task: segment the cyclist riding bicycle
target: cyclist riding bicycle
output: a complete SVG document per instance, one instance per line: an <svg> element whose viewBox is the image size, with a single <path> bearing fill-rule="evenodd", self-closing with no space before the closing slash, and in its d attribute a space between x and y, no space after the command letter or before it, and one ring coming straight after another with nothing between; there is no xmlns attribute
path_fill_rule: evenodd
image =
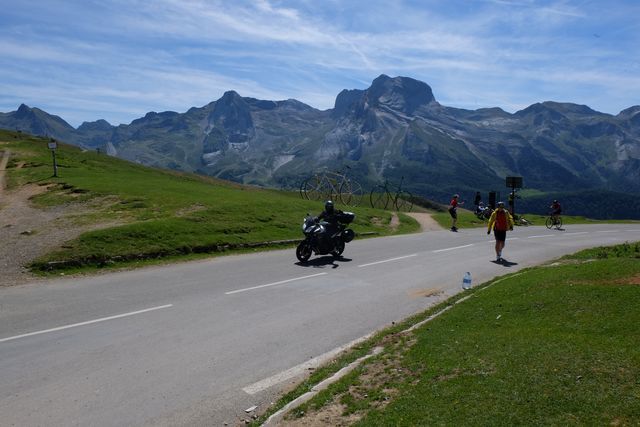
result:
<svg viewBox="0 0 640 427"><path fill-rule="evenodd" d="M560 204L557 200L553 200L552 204L550 206L551 212L550 214L553 219L554 223L557 223L562 211L561 205Z"/></svg>

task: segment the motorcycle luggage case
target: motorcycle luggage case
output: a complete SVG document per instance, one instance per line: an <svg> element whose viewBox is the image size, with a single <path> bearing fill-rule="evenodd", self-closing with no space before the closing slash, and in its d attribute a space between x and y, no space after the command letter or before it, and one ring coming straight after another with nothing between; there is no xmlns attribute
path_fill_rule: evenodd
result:
<svg viewBox="0 0 640 427"><path fill-rule="evenodd" d="M343 236L343 240L347 243L351 242L355 236L355 232L351 229L345 229L342 234Z"/></svg>
<svg viewBox="0 0 640 427"><path fill-rule="evenodd" d="M340 223L346 224L350 224L355 218L355 214L351 212L342 212L338 214L337 219Z"/></svg>

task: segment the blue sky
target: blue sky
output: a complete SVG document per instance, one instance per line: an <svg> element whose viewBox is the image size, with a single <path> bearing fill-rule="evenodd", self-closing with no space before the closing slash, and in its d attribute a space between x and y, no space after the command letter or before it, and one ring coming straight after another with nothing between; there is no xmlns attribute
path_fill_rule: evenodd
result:
<svg viewBox="0 0 640 427"><path fill-rule="evenodd" d="M514 0L306 0L292 1L258 0L249 1L181 0L0 0L0 112L15 111L22 102L60 116L74 126L102 118L113 124L128 123L150 111L183 111L217 100L226 90L235 90L242 96L273 100L294 98L320 109L332 108L337 94L343 89L366 89L378 75L405 76L428 82L441 105L470 109L499 106L510 113L545 100L583 104L611 115L640 102L640 1Z"/></svg>

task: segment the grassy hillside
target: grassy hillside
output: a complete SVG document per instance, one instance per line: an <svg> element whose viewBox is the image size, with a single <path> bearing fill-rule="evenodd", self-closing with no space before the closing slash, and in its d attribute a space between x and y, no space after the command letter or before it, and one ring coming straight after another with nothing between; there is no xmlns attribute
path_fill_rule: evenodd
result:
<svg viewBox="0 0 640 427"><path fill-rule="evenodd" d="M0 130L0 150L10 150L11 156L7 172L9 190L28 184L49 185L49 190L32 201L44 209L61 204L82 205L89 202L97 208L82 217L81 221L117 221L125 224L86 233L66 244L57 251L37 261L34 266L40 269L51 268L52 264L57 268L88 265L97 266L134 260L188 255L195 253L209 253L241 248L262 242L301 238L300 223L307 212L318 214L322 209L322 203L301 200L298 194L244 186L201 176L153 169L63 144L57 149L58 177L53 177L51 154L47 147L48 140ZM356 233L374 232L380 235L418 230L418 223L403 215L400 227L394 230L390 228L391 213L367 208L354 208L357 217L353 227Z"/></svg>

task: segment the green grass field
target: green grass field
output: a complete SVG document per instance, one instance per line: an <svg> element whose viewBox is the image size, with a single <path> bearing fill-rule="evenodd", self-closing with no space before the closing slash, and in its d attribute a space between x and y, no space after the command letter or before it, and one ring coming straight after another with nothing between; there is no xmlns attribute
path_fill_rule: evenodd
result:
<svg viewBox="0 0 640 427"><path fill-rule="evenodd" d="M193 256L193 254L226 252L256 243L303 238L300 229L303 217L309 212L316 215L322 211L323 203L301 199L297 192L286 192L239 185L211 178L150 168L94 152L84 152L76 147L60 144L57 151L58 177L54 179L51 154L47 147L48 140L0 130L0 150L10 149L11 157L7 170L9 190L28 184L49 185L50 190L32 201L43 209L67 203L73 206L89 203L95 208L76 220L83 222L118 222L123 224L117 226L85 233L59 250L36 261L32 267L43 270L95 267L127 264L133 261ZM381 235L416 231L420 226L412 219L402 214L398 229L390 228L391 213L376 209L337 207L353 211L358 215L352 227L357 233L374 233Z"/></svg>
<svg viewBox="0 0 640 427"><path fill-rule="evenodd" d="M377 346L384 346L384 351L289 414L290 418L328 417L333 425L389 426L443 425L637 425L640 421L640 294L640 242L608 248L595 248L479 286L380 334L341 359L313 374L310 379L283 399L281 404L308 390L314 384ZM453 304L451 309L411 332L404 332L409 326ZM464 296L471 297L455 305Z"/></svg>

